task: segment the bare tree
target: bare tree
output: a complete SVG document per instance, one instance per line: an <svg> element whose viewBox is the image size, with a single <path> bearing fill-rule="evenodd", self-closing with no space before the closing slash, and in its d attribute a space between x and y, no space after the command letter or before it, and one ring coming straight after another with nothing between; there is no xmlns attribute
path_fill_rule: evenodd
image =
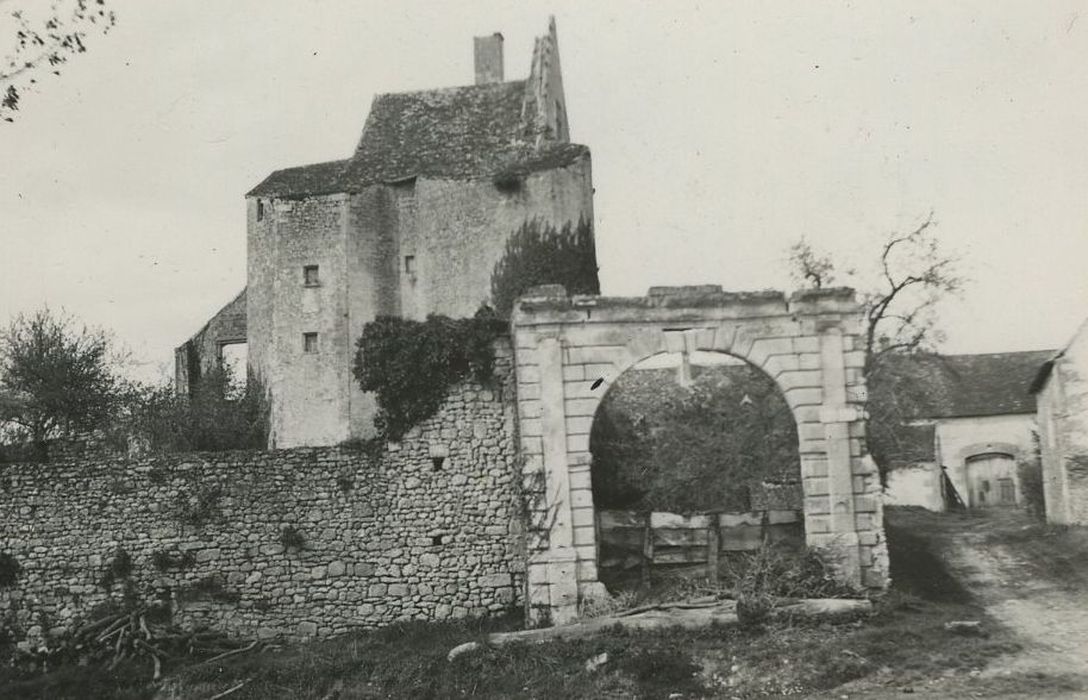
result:
<svg viewBox="0 0 1088 700"><path fill-rule="evenodd" d="M791 275L796 282L819 289L832 284L834 280L834 264L829 256L815 250L805 238L802 238L790 246L788 256Z"/></svg>
<svg viewBox="0 0 1088 700"><path fill-rule="evenodd" d="M38 77L44 70L60 76L60 67L72 56L86 51L85 38L92 32L107 33L116 23L115 13L107 7L106 0L53 0L43 17L32 17L22 9L12 9L8 14L14 22L14 33L10 40L12 44L0 67L0 117L9 122L14 121L12 113L18 110L24 93L38 82Z"/></svg>
<svg viewBox="0 0 1088 700"><path fill-rule="evenodd" d="M906 233L892 233L882 242L877 260L875 282L867 287L857 283L864 310L863 338L865 355L864 371L869 391L867 406L869 447L883 473L893 459L902 459L910 452L912 423L917 417L925 397L920 394L914 367L906 363L891 361L907 356L932 355L943 340L937 321L936 308L942 300L960 292L965 281L959 272L960 260L942 249L932 212L921 223ZM831 256L816 251L803 239L788 250L792 276L820 288L832 281L836 271ZM846 278L856 278L856 272L845 271Z"/></svg>
<svg viewBox="0 0 1088 700"><path fill-rule="evenodd" d="M936 224L931 212L921 223L907 233L891 233L881 245L877 265L876 283L867 287L857 283L865 311L864 338L866 357L865 368L867 375L881 356L887 353L907 353L919 351L932 351L943 339L937 327L935 308L941 300L960 291L965 281L958 271L959 259L943 250L935 232ZM832 284L838 272L830 255L814 249L804 238L790 246L788 259L791 275L794 279L818 288ZM858 276L856 270L843 270L844 277L852 280Z"/></svg>

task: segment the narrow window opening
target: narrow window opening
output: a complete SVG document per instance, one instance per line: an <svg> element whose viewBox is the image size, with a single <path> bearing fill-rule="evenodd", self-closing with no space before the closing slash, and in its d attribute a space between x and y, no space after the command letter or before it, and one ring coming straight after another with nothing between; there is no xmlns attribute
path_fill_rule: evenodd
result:
<svg viewBox="0 0 1088 700"><path fill-rule="evenodd" d="M319 286L320 282L319 273L319 265L307 265L303 267L303 277L304 285L308 287Z"/></svg>
<svg viewBox="0 0 1088 700"><path fill-rule="evenodd" d="M438 534L440 535L432 535L431 540L432 545L436 546L443 545L444 535Z"/></svg>
<svg viewBox="0 0 1088 700"><path fill-rule="evenodd" d="M435 456L431 458L435 471L439 471L442 470L444 464L445 458L444 456Z"/></svg>
<svg viewBox="0 0 1088 700"><path fill-rule="evenodd" d="M262 221L264 218L264 202L258 199L257 204L256 217L257 221Z"/></svg>
<svg viewBox="0 0 1088 700"><path fill-rule="evenodd" d="M409 255L404 257L404 269L407 274L414 275L416 272L415 260L415 256Z"/></svg>
<svg viewBox="0 0 1088 700"><path fill-rule="evenodd" d="M303 351L306 353L314 353L318 352L318 333L314 332L303 333Z"/></svg>

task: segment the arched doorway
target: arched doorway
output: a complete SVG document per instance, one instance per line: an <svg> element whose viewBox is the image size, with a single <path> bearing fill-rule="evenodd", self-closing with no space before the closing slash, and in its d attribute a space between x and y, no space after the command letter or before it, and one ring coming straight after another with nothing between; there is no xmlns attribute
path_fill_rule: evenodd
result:
<svg viewBox="0 0 1088 700"><path fill-rule="evenodd" d="M534 288L517 303L512 318L518 404L518 428L523 474L531 515L527 569L527 599L534 614L561 623L576 618L579 600L603 593L597 570L597 541L592 491L590 435L599 403L616 379L635 364L660 353L724 352L749 362L774 380L796 421L801 470L806 542L831 554L843 581L878 588L887 582L887 555L883 532L879 476L864 447L864 355L860 348L861 313L851 289L809 290L787 297L779 292L728 293L715 286L651 289L647 297L621 298L567 295L561 286Z"/></svg>
<svg viewBox="0 0 1088 700"><path fill-rule="evenodd" d="M973 508L1014 507L1018 504L1018 491L1016 462L1012 455L996 452L990 452L971 456L966 459L966 476L968 491L968 507Z"/></svg>

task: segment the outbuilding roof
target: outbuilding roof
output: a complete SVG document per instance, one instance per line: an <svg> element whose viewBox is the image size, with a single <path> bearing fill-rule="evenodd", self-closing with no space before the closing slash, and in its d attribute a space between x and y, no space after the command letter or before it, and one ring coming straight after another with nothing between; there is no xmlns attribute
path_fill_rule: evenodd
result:
<svg viewBox="0 0 1088 700"><path fill-rule="evenodd" d="M1034 413L1036 409L1034 397L1030 391L1032 382L1040 367L1054 355L1053 350L984 354L903 356L892 359L892 371L908 376L918 389L918 401L913 410L916 418L944 418Z"/></svg>

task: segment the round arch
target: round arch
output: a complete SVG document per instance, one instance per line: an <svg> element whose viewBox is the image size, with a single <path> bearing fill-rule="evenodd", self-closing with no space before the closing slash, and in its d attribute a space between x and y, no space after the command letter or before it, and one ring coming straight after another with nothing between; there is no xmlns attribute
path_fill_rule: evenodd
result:
<svg viewBox="0 0 1088 700"><path fill-rule="evenodd" d="M512 317L518 401L518 429L525 478L541 477L534 510L540 519L528 525L539 532L529 553L527 597L531 610L545 611L557 623L576 617L579 600L604 593L597 578L595 519L590 472L589 434L601 400L618 376L646 358L662 352L720 351L750 363L770 376L787 401L797 426L803 485L806 540L810 546L822 547L834 555L841 578L856 584L882 588L887 578L887 558L883 535L879 479L872 461L865 457L863 410L865 394L859 338L862 317L851 290L808 290L787 298L779 292L727 293L718 287L652 288L646 298L568 297L560 286L534 289L517 303Z"/></svg>

